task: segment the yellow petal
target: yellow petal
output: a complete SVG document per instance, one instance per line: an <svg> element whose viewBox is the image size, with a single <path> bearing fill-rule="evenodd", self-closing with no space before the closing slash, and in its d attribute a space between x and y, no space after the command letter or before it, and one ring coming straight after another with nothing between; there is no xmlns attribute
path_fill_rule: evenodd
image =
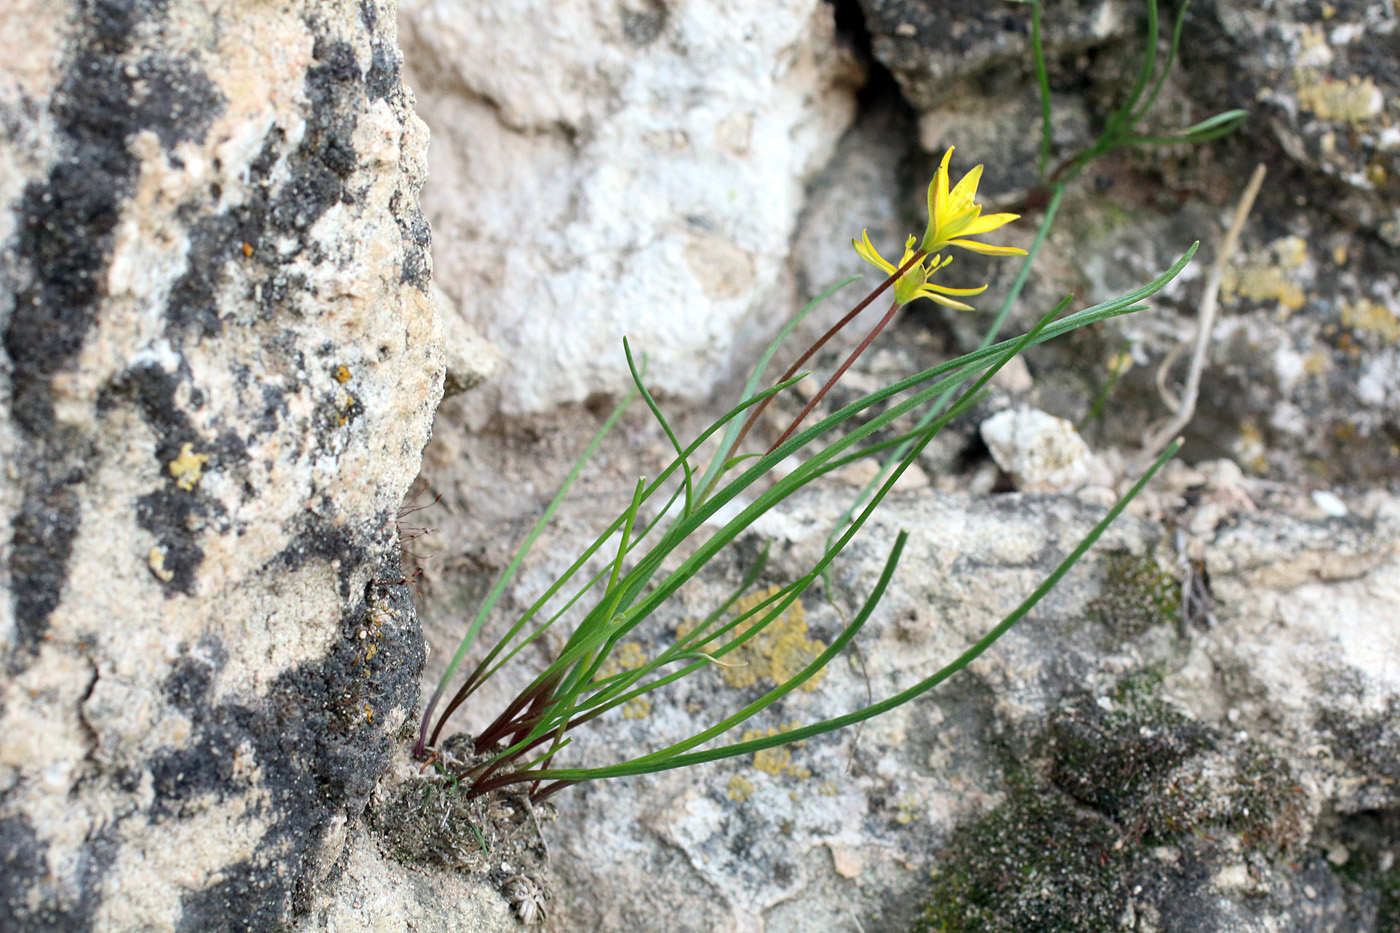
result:
<svg viewBox="0 0 1400 933"><path fill-rule="evenodd" d="M949 147L942 159L934 178L930 184L928 193L929 221L931 228L937 228L945 212L949 197L949 191L948 187L949 175L948 167L955 147Z"/></svg>
<svg viewBox="0 0 1400 933"><path fill-rule="evenodd" d="M943 296L929 291L921 291L918 297L925 297L947 307L957 310L971 311L976 309L972 306Z"/></svg>
<svg viewBox="0 0 1400 933"><path fill-rule="evenodd" d="M962 236L973 236L989 232L1013 221L1019 219L1020 215L1008 213L1001 213L984 216L980 216L958 234Z"/></svg>
<svg viewBox="0 0 1400 933"><path fill-rule="evenodd" d="M967 230L977 222L980 216L981 206L971 205L969 209L961 212L954 212L939 229L939 238L944 242L951 242L953 238L967 234Z"/></svg>
<svg viewBox="0 0 1400 933"><path fill-rule="evenodd" d="M1001 246L996 246L971 240L959 239L951 242L947 245L960 247L975 252L986 255L1026 255L1026 251L1020 248Z"/></svg>
<svg viewBox="0 0 1400 933"><path fill-rule="evenodd" d="M927 283L925 287L947 295L976 295L985 291L988 287L988 285L972 288L958 288L948 287L931 283Z"/></svg>
<svg viewBox="0 0 1400 933"><path fill-rule="evenodd" d="M949 202L952 209L959 212L970 209L983 171L983 165L979 164L966 174L954 188L949 196Z"/></svg>
<svg viewBox="0 0 1400 933"><path fill-rule="evenodd" d="M897 267L890 264L880 256L869 239L867 231L863 230L861 241L852 240L853 247L862 259L884 270L887 275L895 272Z"/></svg>

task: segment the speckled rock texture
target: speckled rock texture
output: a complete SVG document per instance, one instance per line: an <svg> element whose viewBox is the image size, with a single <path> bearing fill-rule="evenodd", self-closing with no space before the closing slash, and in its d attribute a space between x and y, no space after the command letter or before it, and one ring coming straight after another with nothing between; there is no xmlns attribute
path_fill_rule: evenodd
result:
<svg viewBox="0 0 1400 933"><path fill-rule="evenodd" d="M443 349L429 288L429 232L416 198L425 173L426 131L401 80L392 2L18 1L0 11L0 495L0 925L5 931L278 930L306 911L341 867L347 840L417 699L423 641L401 573L395 521L443 388Z"/></svg>

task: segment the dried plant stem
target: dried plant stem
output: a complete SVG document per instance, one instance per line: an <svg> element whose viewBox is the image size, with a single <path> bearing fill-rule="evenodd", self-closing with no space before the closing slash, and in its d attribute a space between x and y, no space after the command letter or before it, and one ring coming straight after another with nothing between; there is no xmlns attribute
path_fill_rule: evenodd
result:
<svg viewBox="0 0 1400 933"><path fill-rule="evenodd" d="M1266 173L1265 166L1261 163L1256 168L1237 206L1232 220L1208 276L1198 315L1197 328L1190 366L1180 399L1175 399L1166 387L1166 373L1178 355L1180 347L1167 356L1158 372L1158 386L1168 404L1176 409L1175 414L1145 436L1143 447L1136 461L1134 472L1150 461L1174 439L1193 417L1218 308L1218 296L1225 269L1236 247L1240 233L1261 187Z"/></svg>

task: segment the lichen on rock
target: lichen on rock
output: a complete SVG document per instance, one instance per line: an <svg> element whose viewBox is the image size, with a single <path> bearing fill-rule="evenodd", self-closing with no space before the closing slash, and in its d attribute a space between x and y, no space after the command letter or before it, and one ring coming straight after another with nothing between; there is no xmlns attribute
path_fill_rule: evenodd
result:
<svg viewBox="0 0 1400 933"><path fill-rule="evenodd" d="M417 467L443 383L439 325L428 292L428 230L417 205L427 133L400 78L392 2L268 4L78 0L60 4L23 3L1 32L0 181L0 455L5 463L0 615L0 849L4 854L0 926L7 930L274 929L294 922L336 871L348 838L416 701L423 641L402 575L393 518Z"/></svg>

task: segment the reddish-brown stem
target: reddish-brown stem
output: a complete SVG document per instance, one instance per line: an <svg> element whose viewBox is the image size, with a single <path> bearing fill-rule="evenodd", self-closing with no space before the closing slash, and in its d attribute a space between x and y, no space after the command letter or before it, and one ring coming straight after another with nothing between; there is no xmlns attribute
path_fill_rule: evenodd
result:
<svg viewBox="0 0 1400 933"><path fill-rule="evenodd" d="M520 724L515 718L527 704L536 704L541 697L547 697L557 683L557 678L548 678L516 697L494 722L475 739L475 747L478 753L490 748L507 735L517 729Z"/></svg>
<svg viewBox="0 0 1400 933"><path fill-rule="evenodd" d="M480 666L463 684L455 694L438 719L435 727L428 741L428 745L435 746L438 738L448 719L451 715L470 695L478 684L477 676L480 672Z"/></svg>
<svg viewBox="0 0 1400 933"><path fill-rule="evenodd" d="M908 270L921 260L927 254L920 248L910 258L805 351L776 382L780 383L792 377L805 362L809 359ZM733 446L732 450L738 450L752 427L771 401L774 396L769 395L754 407L744 422Z"/></svg>
<svg viewBox="0 0 1400 933"><path fill-rule="evenodd" d="M523 783L534 782L538 780L531 771L524 771L495 776L484 780L478 780L468 789L467 794L468 800L504 787ZM537 802L565 787L578 782L571 780L561 780L545 786L543 790L538 797L531 795L532 801Z"/></svg>
<svg viewBox="0 0 1400 933"><path fill-rule="evenodd" d="M800 413L778 439L769 449L769 453L781 446L792 434L847 370L891 321L901 306L899 302L895 301L884 316L827 381L820 390L806 405Z"/></svg>

